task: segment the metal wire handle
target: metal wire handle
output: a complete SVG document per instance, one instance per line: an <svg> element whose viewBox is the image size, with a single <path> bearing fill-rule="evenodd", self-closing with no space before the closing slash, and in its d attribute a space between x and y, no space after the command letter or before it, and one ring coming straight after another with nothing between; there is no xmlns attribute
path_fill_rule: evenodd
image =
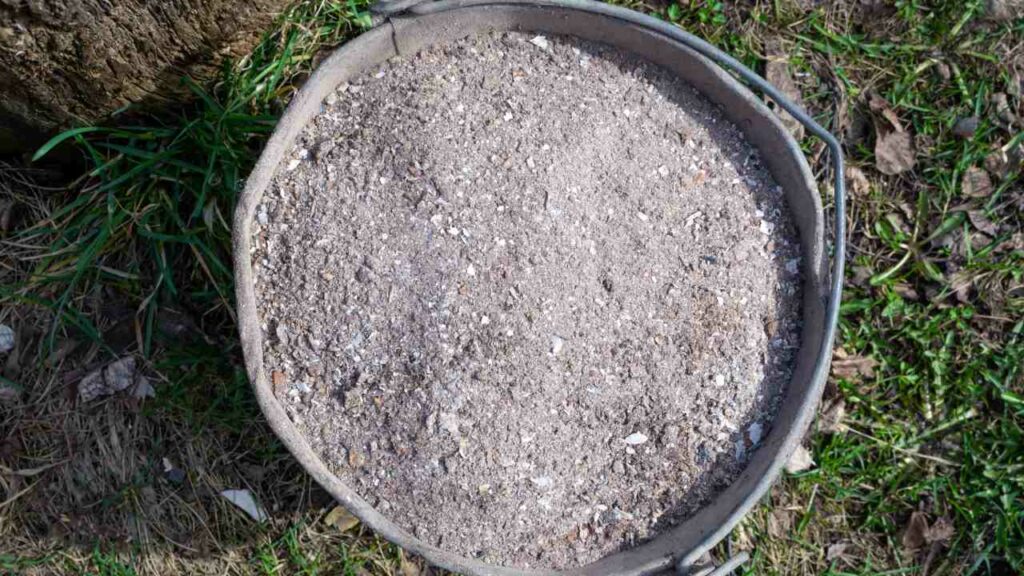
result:
<svg viewBox="0 0 1024 576"><path fill-rule="evenodd" d="M706 41L668 22L625 8L591 0L529 0L532 5L575 10L607 16L650 29L682 44L734 74L749 86L770 98L815 136L827 144L833 165L834 199L834 249L830 288L826 312L824 341L818 355L812 380L826 378L838 320L844 274L846 250L845 239L846 234L845 211L846 196L844 162L841 145L837 138L761 76L733 57ZM463 7L512 4L504 0L445 0L441 2L430 0L378 0L369 8L372 13L384 18L400 14L425 15ZM696 567L700 557L722 539L722 535L712 531L702 544L676 561L676 572L681 576L726 576L748 560L750 555L744 551L732 556L717 568L702 572Z"/></svg>

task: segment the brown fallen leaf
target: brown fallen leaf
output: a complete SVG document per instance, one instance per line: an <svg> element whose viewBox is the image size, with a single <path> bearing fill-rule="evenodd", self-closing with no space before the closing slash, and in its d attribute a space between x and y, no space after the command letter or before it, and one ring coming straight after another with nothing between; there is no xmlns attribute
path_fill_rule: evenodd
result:
<svg viewBox="0 0 1024 576"><path fill-rule="evenodd" d="M926 534L929 527L925 513L918 511L914 511L909 518L901 539L904 554L911 557L917 553L927 542L926 538Z"/></svg>
<svg viewBox="0 0 1024 576"><path fill-rule="evenodd" d="M325 524L333 527L344 533L356 526L361 522L352 513L342 506L335 506L327 515L324 520Z"/></svg>
<svg viewBox="0 0 1024 576"><path fill-rule="evenodd" d="M820 433L827 434L837 433L845 431L845 426L843 423L846 414L845 403L843 399L839 398L822 406L818 419L818 429Z"/></svg>
<svg viewBox="0 0 1024 576"><path fill-rule="evenodd" d="M958 301L962 303L967 303L970 299L970 292L975 280L975 275L966 270L958 270L949 276L949 284L950 288L954 293Z"/></svg>
<svg viewBox="0 0 1024 576"><path fill-rule="evenodd" d="M1012 147L1009 151L1005 151L1001 148L998 148L989 153L984 160L984 169L997 179L1002 180L1006 179L1009 174L1020 170L1021 164L1021 151L1019 147Z"/></svg>
<svg viewBox="0 0 1024 576"><path fill-rule="evenodd" d="M108 364L104 367L96 369L84 376L78 384L78 395L84 401L90 401L132 388L135 393L142 396L149 395L153 392L152 387L137 368L135 358L131 356L126 356ZM140 390L139 384L143 384Z"/></svg>
<svg viewBox="0 0 1024 576"><path fill-rule="evenodd" d="M892 285L892 291L907 300L918 300L920 296L918 292L911 286L905 283L897 283Z"/></svg>
<svg viewBox="0 0 1024 576"><path fill-rule="evenodd" d="M1010 202L1013 207L1019 212L1024 212L1024 190L1018 189L1010 194Z"/></svg>
<svg viewBox="0 0 1024 576"><path fill-rule="evenodd" d="M851 282L856 285L864 287L868 286L869 281L873 274L872 270L865 266L854 266L852 269L852 275Z"/></svg>
<svg viewBox="0 0 1024 576"><path fill-rule="evenodd" d="M784 467L787 473L794 474L805 471L813 467L815 463L809 450L801 445L797 447L786 463Z"/></svg>
<svg viewBox="0 0 1024 576"><path fill-rule="evenodd" d="M1010 105L1006 94L1001 92L992 94L990 101L991 109L997 123L1005 128L1009 128L1017 123L1017 118Z"/></svg>
<svg viewBox="0 0 1024 576"><path fill-rule="evenodd" d="M787 510L779 508L774 508L768 516L767 527L768 534L773 538L780 539L788 536L793 524L791 513Z"/></svg>
<svg viewBox="0 0 1024 576"><path fill-rule="evenodd" d="M832 361L831 370L833 376L850 380L859 377L870 378L874 377L874 369L878 363L876 360L870 357L856 356L849 356L842 358L837 357Z"/></svg>
<svg viewBox="0 0 1024 576"><path fill-rule="evenodd" d="M987 19L995 21L1007 21L1017 19L1024 15L1024 6L1013 0L987 0L983 5L982 16Z"/></svg>
<svg viewBox="0 0 1024 576"><path fill-rule="evenodd" d="M400 569L402 576L419 576L421 571L417 563L407 557L405 551L399 550Z"/></svg>
<svg viewBox="0 0 1024 576"><path fill-rule="evenodd" d="M982 198L990 196L993 190L993 186L988 173L983 169L976 167L970 167L964 174L961 181L961 191L964 196L972 198Z"/></svg>
<svg viewBox="0 0 1024 576"><path fill-rule="evenodd" d="M833 561L844 557L845 552L849 546L849 542L841 541L829 545L826 551L826 561Z"/></svg>
<svg viewBox="0 0 1024 576"><path fill-rule="evenodd" d="M847 145L854 147L861 145L866 145L868 139L871 134L871 120L869 112L861 106L852 107L847 111L848 119L843 134Z"/></svg>
<svg viewBox="0 0 1024 576"><path fill-rule="evenodd" d="M869 108L873 113L882 118L888 123L890 128L899 132L903 132L904 130L898 116L886 99L873 90L867 93L867 100Z"/></svg>
<svg viewBox="0 0 1024 576"><path fill-rule="evenodd" d="M967 213L969 220L974 227L981 232L991 237L994 237L998 235L1000 230L999 225L991 221L986 215L984 210L969 210Z"/></svg>
<svg viewBox="0 0 1024 576"><path fill-rule="evenodd" d="M1022 75L1020 71L1014 71L1011 76L1007 84L1006 93L1014 99L1019 100L1022 95L1022 86L1024 86L1024 75Z"/></svg>
<svg viewBox="0 0 1024 576"><path fill-rule="evenodd" d="M916 149L913 137L909 133L901 131L892 131L887 133L879 132L876 139L875 148L875 154L876 168L882 173L888 175L896 175L912 169L916 161Z"/></svg>
<svg viewBox="0 0 1024 576"><path fill-rule="evenodd" d="M931 155L934 148L937 143L935 138L929 134L919 133L914 135L913 139L915 152L916 155L920 155L927 156Z"/></svg>
<svg viewBox="0 0 1024 576"><path fill-rule="evenodd" d="M846 183L852 194L856 197L866 197L870 191L870 183L863 171L859 168L855 166L851 166L846 168Z"/></svg>
<svg viewBox="0 0 1024 576"><path fill-rule="evenodd" d="M994 251L994 253L999 254L1010 253L1018 251L1024 251L1024 232L1017 232L1008 239L998 245Z"/></svg>
<svg viewBox="0 0 1024 576"><path fill-rule="evenodd" d="M801 91L792 74L786 54L778 43L771 43L765 67L765 76L766 80L781 91L792 103L800 107L804 106ZM793 135L798 140L804 136L804 126L781 107L775 105L775 111L784 125Z"/></svg>
<svg viewBox="0 0 1024 576"><path fill-rule="evenodd" d="M927 542L933 544L944 544L949 542L955 535L955 529L951 520L947 516L942 516L937 519L927 530L924 535Z"/></svg>

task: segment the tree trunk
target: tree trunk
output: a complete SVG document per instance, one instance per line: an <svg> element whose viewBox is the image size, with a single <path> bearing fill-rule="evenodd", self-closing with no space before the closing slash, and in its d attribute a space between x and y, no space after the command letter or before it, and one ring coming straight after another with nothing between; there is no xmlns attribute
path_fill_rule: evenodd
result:
<svg viewBox="0 0 1024 576"><path fill-rule="evenodd" d="M146 105L181 96L181 75L205 78L215 72L218 58L248 50L286 0L0 0L0 153L28 150L56 131L72 125L100 123L113 112L129 104L140 103Z"/></svg>

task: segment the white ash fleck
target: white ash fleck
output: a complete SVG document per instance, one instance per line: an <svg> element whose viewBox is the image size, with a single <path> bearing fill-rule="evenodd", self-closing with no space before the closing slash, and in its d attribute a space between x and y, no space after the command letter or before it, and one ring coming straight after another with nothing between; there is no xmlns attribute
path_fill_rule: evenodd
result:
<svg viewBox="0 0 1024 576"><path fill-rule="evenodd" d="M648 441L648 436L640 432L635 432L623 439L624 443L631 446L634 446L642 444Z"/></svg>
<svg viewBox="0 0 1024 576"><path fill-rule="evenodd" d="M560 354L564 346L564 339L554 334L551 338L551 343L549 352L551 356L556 356Z"/></svg>
<svg viewBox="0 0 1024 576"><path fill-rule="evenodd" d="M529 42L535 46L542 49L549 52L551 48L549 40L543 36L538 35L530 39Z"/></svg>
<svg viewBox="0 0 1024 576"><path fill-rule="evenodd" d="M541 477L534 477L530 478L530 482L535 486L543 490L551 488L555 482L549 477L543 476Z"/></svg>

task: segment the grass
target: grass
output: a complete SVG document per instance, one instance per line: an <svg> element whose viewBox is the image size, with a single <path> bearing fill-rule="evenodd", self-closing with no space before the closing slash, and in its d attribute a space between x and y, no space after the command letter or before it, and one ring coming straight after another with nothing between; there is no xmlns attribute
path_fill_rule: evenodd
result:
<svg viewBox="0 0 1024 576"><path fill-rule="evenodd" d="M134 117L114 127L87 127L61 135L90 165L62 194L17 183L4 194L22 207L22 226L4 236L0 322L42 325L17 380L21 403L2 412L0 438L18 438L18 448L3 464L12 469L53 468L13 481L0 474L6 494L24 495L0 507L0 570L105 574L217 572L271 574L398 572L409 568L395 549L366 534L339 534L321 523L327 500L279 447L258 414L242 369L233 321L228 224L238 189L295 87L316 63L320 49L341 43L368 24L364 3L305 0L289 9L247 59L226 64L218 82L190 86L195 101L159 116ZM997 122L991 101L1023 67L1024 22L983 23L983 4L900 0L878 9L843 1L808 10L787 2L731 3L709 0L629 6L662 16L708 39L754 67L763 64L768 39L784 46L810 112L843 138L849 164L862 170L870 183L850 199L850 261L839 343L847 355L873 359L878 365L868 374L834 374L825 404L846 408L840 426L821 431L810 440L816 467L784 479L734 534L735 546L754 550L747 574L997 574L1024 571L1024 256L1021 183L1016 168L983 199L964 195L962 176L999 146L1010 150L1022 137ZM139 407L117 399L81 408L61 393L61 371L127 351L140 353L161 382L156 399ZM878 93L916 138L918 157L913 171L885 177L874 168L873 138L864 97ZM256 527L211 494L241 485L254 490L276 519ZM931 526L948 518L953 533L913 550L904 545L904 533L914 512L923 513ZM190 474L187 486L171 486L158 471L165 456ZM973 114L982 120L976 133L966 140L951 133L957 119ZM819 146L810 138L803 143L819 174L826 166ZM144 538L145 549L119 544Z"/></svg>

